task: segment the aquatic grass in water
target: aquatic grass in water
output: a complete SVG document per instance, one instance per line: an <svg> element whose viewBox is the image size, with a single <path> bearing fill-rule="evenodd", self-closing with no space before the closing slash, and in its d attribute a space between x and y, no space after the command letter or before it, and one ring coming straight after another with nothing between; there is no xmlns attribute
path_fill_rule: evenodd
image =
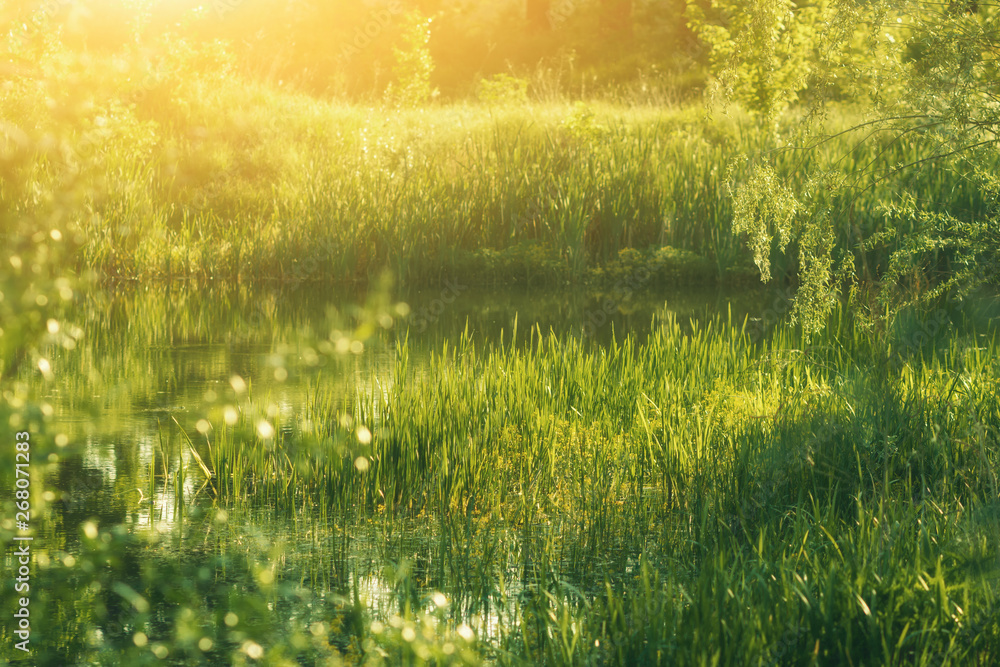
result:
<svg viewBox="0 0 1000 667"><path fill-rule="evenodd" d="M286 660L530 664L861 664L990 664L999 653L996 621L998 412L996 344L991 334L958 330L914 346L902 327L890 347L839 312L822 335L805 342L794 329L780 328L764 338L725 316L687 325L662 317L642 344L628 337L604 346L566 334L513 330L496 342L446 342L424 363L400 334L391 373L360 374L340 361L330 326L268 325L276 339L252 349L269 359L283 349L283 365L246 366L246 381L230 374L240 356L209 361L224 374L209 399L186 394L187 406L161 405L153 379L137 381L138 403L162 417L155 442L115 443L116 476L110 489L88 492L103 504L97 511L77 507L72 493L52 515L82 525L78 535L40 522L50 549L36 571L39 609L53 619L43 662L89 659L110 665L172 659L190 664ZM106 380L65 384L72 396L115 390L113 368L162 367L158 351L136 351L175 334L177 344L193 345L220 326L201 309L185 307L173 319L159 295L138 308L121 302L116 313L133 333L111 329L85 346ZM309 377L308 387L294 392L258 380L281 367L291 377ZM63 477L87 478L94 470L73 464L68 452L50 445ZM220 339L239 349L248 334L233 325ZM93 613L72 619L57 612L79 603ZM280 342L300 328L320 332ZM279 308L282 299L247 297Z"/></svg>
<svg viewBox="0 0 1000 667"><path fill-rule="evenodd" d="M966 349L961 339L917 365L897 361L863 337L827 335L807 346L790 331L756 344L735 323L719 320L686 333L674 322L640 346L627 339L606 350L533 332L529 350L506 344L478 352L468 339L442 349L425 373L410 373L403 354L392 385L349 404L316 402L307 432L277 428L272 439L253 432L254 416L249 405L235 430L212 443L221 501L338 517L348 525L369 515L390 534L410 520L427 522L429 577L422 584L447 592L472 625L493 639L486 651L501 662L689 664L716 658L723 664L838 664L847 660L934 665L989 660L997 654L1000 631L995 621L997 552L995 525L998 410L996 368L989 355Z"/></svg>

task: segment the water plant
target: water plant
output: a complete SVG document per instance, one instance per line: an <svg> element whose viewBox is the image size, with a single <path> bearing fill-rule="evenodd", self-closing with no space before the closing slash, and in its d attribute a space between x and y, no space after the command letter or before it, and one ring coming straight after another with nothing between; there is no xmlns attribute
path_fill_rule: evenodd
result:
<svg viewBox="0 0 1000 667"><path fill-rule="evenodd" d="M765 342L753 342L741 324L722 320L689 329L670 322L641 346L627 339L605 350L588 350L582 341L533 333L527 350L509 342L481 352L468 339L444 348L424 368L412 369L403 349L391 383L362 390L351 399L316 397L305 422L278 424L262 438L259 413L247 404L234 428L218 434L210 450L222 500L336 517L335 522L374 521L388 537L411 521L427 527L425 585L448 594L454 614L491 640L482 648L500 662L693 664L710 658L725 664L833 664L860 659L930 665L992 659L1000 638L994 616L997 545L985 527L995 521L998 425L996 365L987 350L971 349L959 338L903 359L861 334L846 319L809 345L794 331L781 331Z"/></svg>

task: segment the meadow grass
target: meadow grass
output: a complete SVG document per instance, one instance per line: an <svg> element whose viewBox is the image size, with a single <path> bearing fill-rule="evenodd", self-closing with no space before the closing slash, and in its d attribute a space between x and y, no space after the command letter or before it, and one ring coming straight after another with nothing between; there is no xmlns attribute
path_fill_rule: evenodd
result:
<svg viewBox="0 0 1000 667"><path fill-rule="evenodd" d="M61 54L44 56L36 74L9 82L0 108L7 119L8 173L0 197L10 225L55 217L82 246L79 266L96 269L106 280L211 279L241 281L368 280L388 268L405 284L434 283L453 276L480 282L565 282L615 260L624 249L645 251L666 246L695 253L715 269L696 280L719 280L750 265L744 240L733 235L726 176L739 155L765 156L793 189L801 189L811 169L845 178L861 169L870 181L825 203L835 211L836 246L845 254L863 234L885 231L888 219L902 238L914 221L896 220L885 209L909 193L923 206L946 210L963 219L975 219L987 205L963 173L960 159L933 161L881 181L894 167L924 158L912 144L877 133L862 143L855 132L840 136L812 151L794 150L800 119L789 115L779 127L780 138L741 113L707 115L703 107L659 107L591 102L491 106L460 104L406 110L341 104L225 76L191 64L192 53L144 78L121 63ZM890 243L864 257L864 268L877 275L894 246ZM862 117L846 108L831 113L830 132L842 130ZM793 251L787 259L776 253L775 275L792 275L797 259ZM732 173L737 184L743 177L741 166ZM78 194L69 206L65 193Z"/></svg>
<svg viewBox="0 0 1000 667"><path fill-rule="evenodd" d="M997 605L998 451L997 341L944 329L929 337L898 317L889 331L872 333L841 311L810 341L788 327L762 336L727 318L690 326L667 320L641 345L628 337L604 348L569 337L522 331L483 348L467 337L444 344L428 363L414 364L403 341L390 378L344 389L318 379L298 405L279 411L259 383L245 383L229 356L215 364L237 397L193 430L164 432L144 483L150 497L170 496L175 531L144 535L120 525L81 524L79 535L53 525L73 513L51 512L34 601L49 664L85 659L106 663L294 661L410 664L848 664L987 665L1000 658ZM836 211L835 244L846 255L861 235L893 230L900 244L919 221L891 208L906 195L974 221L987 206L955 161L934 161L908 172L907 182L877 178L923 157L911 144L877 136L857 146L847 134L812 151L778 150L774 136L740 114L705 119L703 109L551 103L519 107L435 106L408 111L342 105L182 67L189 54L150 78L128 64L60 53L28 65L39 72L4 83L0 209L11 272L4 274L4 322L2 423L38 432L33 504L45 516L44 475L74 472L44 428L53 411L25 377L36 369L49 378L46 344L69 356L84 332L61 326L62 304L74 298L65 265L112 280L214 279L235 283L369 280L387 268L408 285L460 276L469 282L549 282L626 276L652 268L663 277L725 280L749 263L744 240L733 236L725 179L736 155L766 154L789 183L830 164L839 177L876 162L873 181L826 205ZM144 348L175 330L206 331L190 310L166 297L146 313L113 304L94 313L126 322L116 333L96 334L78 375L62 386L75 400L125 365L152 409L163 376L147 371L159 358ZM382 325L375 316L329 334L287 324L267 341L304 336L287 356L336 358ZM353 542L364 536L378 548L379 574L396 605L391 612L366 607ZM238 294L226 336L240 345L244 315L268 324L281 303ZM873 276L886 270L892 239L858 258ZM227 516L255 515L260 531L219 536ZM292 546L275 541L267 521L297 521ZM774 254L776 275L792 275L796 256ZM797 118L778 126L787 145ZM844 109L832 131L858 118Z"/></svg>
<svg viewBox="0 0 1000 667"><path fill-rule="evenodd" d="M509 342L477 351L469 339L443 347L427 368L411 369L403 346L393 381L332 399L317 393L294 424L274 420L249 400L234 427L218 431L203 456L215 473L213 482L226 506L267 506L280 515L303 512L350 525L374 521L388 538L412 520L424 525L431 572L410 587L443 591L452 602L451 617L480 629L482 655L503 664L991 664L1000 652L1000 626L997 622L998 389L995 339L951 337L899 354L861 334L843 314L822 338L806 343L790 329L756 342L740 324L722 319L688 329L671 322L640 346L627 339L606 350L532 331L528 349ZM494 627L483 625L487 608Z"/></svg>

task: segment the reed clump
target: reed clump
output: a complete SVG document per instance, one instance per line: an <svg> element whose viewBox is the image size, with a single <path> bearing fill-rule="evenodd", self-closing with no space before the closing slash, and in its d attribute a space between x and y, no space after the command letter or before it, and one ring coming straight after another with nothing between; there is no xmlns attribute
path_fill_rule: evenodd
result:
<svg viewBox="0 0 1000 667"><path fill-rule="evenodd" d="M558 283L578 280L627 251L654 252L665 245L700 257L688 281L720 281L750 265L745 240L732 234L732 203L727 194L727 174L740 181L741 170L729 171L737 156L762 155L782 178L796 183L815 171L835 180L883 165L917 163L905 180L880 180L831 199L838 252L855 253L859 230L874 236L891 225L899 241L864 256L864 268L877 276L914 221L890 220L884 211L907 196L968 221L980 218L989 202L947 158L924 164L913 144L872 139L859 145L850 133L810 150L794 150L798 118L786 118L778 130L786 147L780 148L745 115L706 117L702 108L577 102L497 107L461 103L408 110L347 105L236 78L218 53L191 53L179 47L165 53L155 70L139 56L125 63L98 55L45 53L18 78L7 83L0 110L9 121L2 208L11 220L40 219L57 192L81 193L63 217L83 246L77 265L97 270L106 280L214 279L235 282L367 281L388 269L408 284L435 283L449 277L478 282ZM795 261L775 252L772 265L775 276L795 274ZM850 126L857 116L845 109L831 123L831 132Z"/></svg>
<svg viewBox="0 0 1000 667"><path fill-rule="evenodd" d="M473 625L489 609L495 620L485 652L501 663L718 664L987 664L1000 654L1000 629L995 618L1000 407L996 339L957 335L906 348L904 339L877 342L840 312L824 334L807 342L791 328L761 339L722 317L701 326L667 322L640 345L627 338L603 350L576 339L532 332L527 347L512 339L480 351L468 338L441 349L426 366L412 367L403 346L392 382L358 391L352 398L314 396L307 419L261 432L262 415L248 402L235 426L220 433L206 453L222 502L238 505L263 503L279 512L314 512L348 522L373 520L391 533L412 520L427 526L431 567L425 582L449 594L456 617Z"/></svg>

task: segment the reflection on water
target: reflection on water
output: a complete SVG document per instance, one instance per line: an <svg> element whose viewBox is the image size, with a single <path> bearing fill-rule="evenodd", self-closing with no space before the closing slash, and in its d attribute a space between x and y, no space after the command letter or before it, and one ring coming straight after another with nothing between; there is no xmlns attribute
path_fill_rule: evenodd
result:
<svg viewBox="0 0 1000 667"><path fill-rule="evenodd" d="M504 532L487 517L426 518L423 514L408 519L328 513L328 508L306 507L279 517L263 498L255 512L219 506L188 442L211 445L214 424L224 424L238 408L237 388L254 397L283 428L313 418L308 409L318 395L335 402L391 388L399 343L406 338L411 371L419 373L428 355L466 335L478 344L526 344L532 331L586 337L597 346L628 334L641 340L659 322L674 317L679 321L730 312L735 320L760 310L764 295L691 290L625 298L582 291L488 290L469 288L405 293L398 298L408 304L408 318L364 320L352 304L363 302L363 295L310 288L289 291L209 290L151 290L95 296L74 316L88 331L78 350L53 352L58 381L49 385L46 400L55 408L56 429L70 436L66 451L46 485L57 493L50 524L38 544L61 545L70 554L78 544L80 527L92 521L162 538L134 557L150 559L157 552L183 561L239 551L251 563L279 562L284 577L312 591L319 601L288 605L281 613L320 619L329 612L326 595L344 615L357 603L381 615L434 607L433 591L446 592L448 603L488 636L495 632L502 614L513 614L539 569L532 559L532 544L563 542L577 572L584 559L561 526L528 526L516 533ZM324 354L315 345L334 329L365 332L367 327L375 334L343 355ZM634 555L610 547L586 556L589 567L625 573ZM277 574L256 571L258 585L269 585ZM233 569L224 574L236 581L248 575Z"/></svg>

